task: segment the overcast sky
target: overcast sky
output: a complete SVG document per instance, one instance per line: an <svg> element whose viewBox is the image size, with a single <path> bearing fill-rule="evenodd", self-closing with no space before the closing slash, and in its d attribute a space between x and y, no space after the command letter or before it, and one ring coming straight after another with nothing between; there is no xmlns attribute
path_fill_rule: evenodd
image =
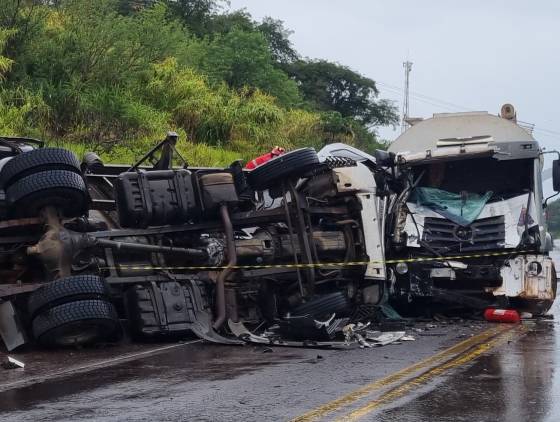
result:
<svg viewBox="0 0 560 422"><path fill-rule="evenodd" d="M407 57L412 61L410 116L430 117L434 112L482 110L497 114L503 102L511 102L517 108L518 119L536 124L534 135L547 149L560 148L560 91L559 87L560 51L560 2L552 0L540 1L427 0L421 1L387 0L230 0L231 9L245 9L257 20L270 16L284 21L286 27L294 31L291 39L299 54L311 58L323 58L343 64L375 80L381 92L381 97L394 100L400 111L402 106L403 62ZM381 129L380 134L391 141L399 134L391 129Z"/></svg>

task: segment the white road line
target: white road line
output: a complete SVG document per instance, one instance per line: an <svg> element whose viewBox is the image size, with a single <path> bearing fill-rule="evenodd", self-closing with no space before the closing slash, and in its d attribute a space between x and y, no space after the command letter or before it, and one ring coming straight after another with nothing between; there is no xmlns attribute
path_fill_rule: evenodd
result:
<svg viewBox="0 0 560 422"><path fill-rule="evenodd" d="M77 373L87 372L100 367L105 367L112 366L121 362L134 360L143 357L160 353L166 351L201 342L201 339L187 342L160 347L140 352L125 355L77 367L73 367L62 371L41 375L14 382L8 384L0 385L0 393L11 389L18 388L65 376Z"/></svg>

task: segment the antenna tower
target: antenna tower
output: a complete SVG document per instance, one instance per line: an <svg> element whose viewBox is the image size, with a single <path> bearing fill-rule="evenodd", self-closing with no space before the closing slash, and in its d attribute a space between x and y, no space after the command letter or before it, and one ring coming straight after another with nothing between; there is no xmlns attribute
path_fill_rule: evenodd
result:
<svg viewBox="0 0 560 422"><path fill-rule="evenodd" d="M404 71L405 77L404 92L403 105L402 116L401 129L401 133L405 131L408 126L407 120L409 116L409 75L411 71L413 63L407 60L406 62L403 62Z"/></svg>

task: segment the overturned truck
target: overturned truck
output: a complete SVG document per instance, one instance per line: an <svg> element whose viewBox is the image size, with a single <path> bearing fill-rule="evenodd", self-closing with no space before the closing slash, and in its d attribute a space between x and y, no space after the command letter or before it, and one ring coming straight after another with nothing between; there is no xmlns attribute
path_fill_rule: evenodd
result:
<svg viewBox="0 0 560 422"><path fill-rule="evenodd" d="M42 345L72 345L111 340L120 336L122 320L133 335L144 337L193 333L212 342L236 343L248 327L266 327L281 320L283 332L306 332L307 316L313 316L311 330L315 339L330 340L335 326L355 316L367 317L378 303L385 278L374 172L364 164L336 156L320 161L314 149L306 148L289 152L247 173L238 161L227 168L193 168L184 163L181 168L171 168L172 159L181 160L175 148L176 136L172 133L133 167L103 165L95 155L89 153L81 164L71 152L55 148L36 148L23 152L30 140L2 138L10 148L0 174L5 195L0 237L3 276L0 288L4 340L11 348L25 341L26 334Z"/></svg>
<svg viewBox="0 0 560 422"><path fill-rule="evenodd" d="M333 345L334 333L354 323L374 320L381 305L391 301L403 309L425 298L477 307L502 304L544 312L550 307L556 291L554 268L547 254L551 242L542 217L541 150L529 134L507 119L486 115L493 123L466 133L442 130L416 139L414 132L428 121L410 129L411 142L401 136L387 152L379 152L373 157L347 145L332 144L318 153L309 147L282 154L248 172L239 161L226 168L200 168L189 166L176 151L177 136L172 133L133 166L104 165L94 154L88 153L81 164L70 151L45 147L37 140L1 137L0 154L1 219L0 224L0 332L9 350L31 341L48 346L78 345L120 339L124 327L135 337L158 337L193 333L209 341L232 344L248 341L290 345ZM455 185L431 185L440 162L446 165L444 181ZM511 129L507 135L492 131L503 123ZM469 163L476 163L477 173L468 176ZM496 180L484 179L483 167L489 176L498 171ZM448 202L437 200L443 191Z"/></svg>

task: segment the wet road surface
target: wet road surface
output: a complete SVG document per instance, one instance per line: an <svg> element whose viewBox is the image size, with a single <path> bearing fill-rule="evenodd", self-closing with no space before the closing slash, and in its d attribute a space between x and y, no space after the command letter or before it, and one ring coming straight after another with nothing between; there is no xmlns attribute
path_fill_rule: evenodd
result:
<svg viewBox="0 0 560 422"><path fill-rule="evenodd" d="M31 352L14 355L26 363L26 369L0 370L0 418L4 421L48 421L89 419L99 421L257 421L292 420L302 422L318 420L433 421L536 421L551 422L560 420L560 328L555 320L539 320L513 325L478 322L442 323L421 332L414 332L417 341L370 349L336 350L310 350L255 346L232 347L211 345L195 341L177 344L127 345L100 349L62 352ZM560 316L560 306L556 302L554 313ZM426 328L426 322L416 326Z"/></svg>
<svg viewBox="0 0 560 422"><path fill-rule="evenodd" d="M8 374L10 379L0 381L0 416L1 420L29 421L75 420L85 418L103 421L122 420L147 421L160 420L179 421L192 420L215 421L239 421L287 420L302 415L314 408L360 388L377 379L382 379L411 366L459 343L472 341L472 334L487 336L488 324L466 322L458 325L441 325L419 334L416 341L374 349L334 350L310 350L245 346L239 347L219 346L197 343L180 345L172 349L130 360L111 362L111 355L117 353L108 349L96 352L72 372L73 362L68 363L70 368L64 368L69 356L58 357L54 352L45 355L34 353L16 355L27 364L25 370L2 370L1 375ZM48 364L48 377L40 377Z"/></svg>
<svg viewBox="0 0 560 422"><path fill-rule="evenodd" d="M497 349L491 353L483 355L471 366L466 367L427 389L414 397L409 397L401 403L396 403L375 415L375 421L493 421L498 422L533 421L547 421L554 422L560 420L560 380L558 370L560 366L559 356L560 344L558 336L558 324L542 322L532 326L526 334L506 347Z"/></svg>

